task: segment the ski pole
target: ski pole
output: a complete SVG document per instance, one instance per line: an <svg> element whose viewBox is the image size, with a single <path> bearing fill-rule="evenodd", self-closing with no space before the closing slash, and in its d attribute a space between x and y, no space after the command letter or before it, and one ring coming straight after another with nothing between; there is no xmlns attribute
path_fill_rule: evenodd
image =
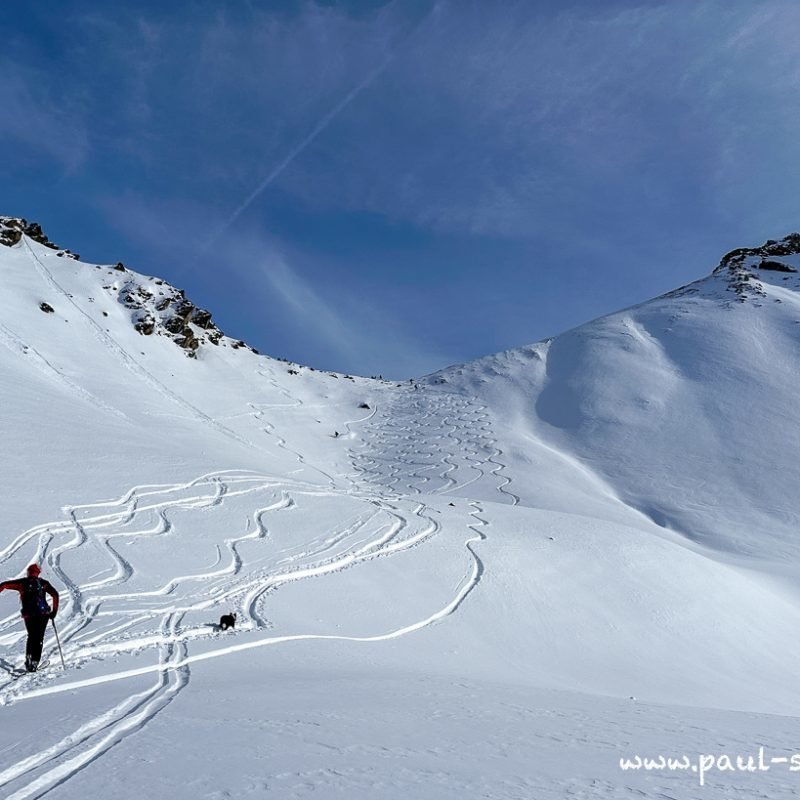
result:
<svg viewBox="0 0 800 800"><path fill-rule="evenodd" d="M55 619L51 619L52 624L54 631L57 644L61 660L63 669L66 670L66 668L64 660L63 653L60 643L56 625Z"/></svg>

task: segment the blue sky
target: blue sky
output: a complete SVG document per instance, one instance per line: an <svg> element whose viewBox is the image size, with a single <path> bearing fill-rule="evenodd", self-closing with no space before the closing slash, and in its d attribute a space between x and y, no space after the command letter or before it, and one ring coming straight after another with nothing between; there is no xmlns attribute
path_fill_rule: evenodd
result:
<svg viewBox="0 0 800 800"><path fill-rule="evenodd" d="M2 20L0 76L1 213L39 220L52 239L99 263L122 260L136 270L165 277L213 312L223 330L272 355L345 372L405 377L551 336L590 319L656 295L711 271L725 251L800 229L800 4L793 0L703 0L635 3L617 0L264 2L105 3L51 0L18 6Z"/></svg>

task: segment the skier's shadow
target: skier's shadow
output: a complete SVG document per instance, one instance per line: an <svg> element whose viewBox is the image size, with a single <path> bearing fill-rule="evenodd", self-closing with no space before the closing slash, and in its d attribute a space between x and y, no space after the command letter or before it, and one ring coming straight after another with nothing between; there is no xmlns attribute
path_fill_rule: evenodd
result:
<svg viewBox="0 0 800 800"><path fill-rule="evenodd" d="M0 668L4 669L5 671L13 674L18 671L18 667L14 664L4 658L0 657Z"/></svg>

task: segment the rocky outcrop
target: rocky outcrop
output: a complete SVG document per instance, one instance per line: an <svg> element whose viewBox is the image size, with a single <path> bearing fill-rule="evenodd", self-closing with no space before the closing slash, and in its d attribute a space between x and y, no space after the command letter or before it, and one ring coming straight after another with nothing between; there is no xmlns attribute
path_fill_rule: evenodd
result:
<svg viewBox="0 0 800 800"><path fill-rule="evenodd" d="M780 262L779 257L791 255L800 254L800 233L792 233L780 240L769 240L759 247L749 248L738 248L726 254L714 272L740 267L747 261L755 257L760 259L760 263L755 265L760 268L776 268L772 266L763 267L765 262L772 265ZM790 271L797 271L791 268Z"/></svg>
<svg viewBox="0 0 800 800"><path fill-rule="evenodd" d="M794 273L798 271L796 268L782 262L771 259L762 259L756 266L758 269Z"/></svg>
<svg viewBox="0 0 800 800"><path fill-rule="evenodd" d="M800 254L800 233L792 233L780 240L769 240L759 247L747 248L738 248L727 253L713 273L727 277L729 289L738 295L738 299L743 303L751 296L766 297L763 285L758 278L758 271L793 273L798 272L797 268L782 259L786 257Z"/></svg>
<svg viewBox="0 0 800 800"><path fill-rule="evenodd" d="M194 357L198 349L206 342L218 347L224 335L214 323L210 312L195 305L185 297L185 293L160 281L151 279L150 288L132 276L120 286L112 284L103 287L108 291L117 293L118 301L133 312L132 318L135 329L144 336L161 335L169 338L186 351L190 357ZM236 342L230 345L235 348L248 346L243 343ZM127 272L124 267L120 270L121 263L112 269Z"/></svg>
<svg viewBox="0 0 800 800"><path fill-rule="evenodd" d="M213 321L211 312L195 305L185 297L185 293L156 278L149 278L130 271L121 261L112 265L95 267L107 271L108 281L102 288L131 312L130 318L135 330L144 336L160 335L169 338L192 358L204 344L221 345L258 352L242 341L224 341L226 337ZM42 229L41 224L20 218L0 216L0 245L11 247L19 244L23 236L56 251L57 256L79 260L79 256L52 243ZM39 308L46 313L52 313L54 308L42 301ZM103 310L103 317L109 314Z"/></svg>
<svg viewBox="0 0 800 800"><path fill-rule="evenodd" d="M0 217L0 244L11 247L19 243L23 235L51 249L58 250L58 255L69 257L79 261L79 256L69 250L65 250L52 243L43 231L40 224L36 222L29 222L23 218L5 217Z"/></svg>

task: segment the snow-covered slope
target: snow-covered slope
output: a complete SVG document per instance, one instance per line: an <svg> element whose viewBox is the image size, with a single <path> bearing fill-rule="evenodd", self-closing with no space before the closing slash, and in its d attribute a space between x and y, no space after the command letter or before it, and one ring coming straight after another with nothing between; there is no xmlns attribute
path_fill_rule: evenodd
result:
<svg viewBox="0 0 800 800"><path fill-rule="evenodd" d="M579 475L586 469L610 492L657 523L707 547L780 563L797 562L800 555L799 516L795 488L800 480L798 454L800 431L796 423L800 378L797 368L800 343L800 237L797 233L781 241L729 254L711 275L657 299L587 324L540 344L503 353L431 376L430 382L472 392L502 411L523 461L531 456L518 433L524 430L538 447L548 446L575 466ZM539 504L546 500L538 492L530 499Z"/></svg>
<svg viewBox="0 0 800 800"><path fill-rule="evenodd" d="M793 691L800 609L797 580L796 430L792 423L800 319L797 239L729 255L714 274L674 293L535 345L400 384L329 374L263 356L221 333L179 290L119 265L88 265L48 242L38 226L3 217L0 233L0 400L4 454L0 475L6 494L0 572L10 578L35 559L64 595L59 621L67 671L49 640L50 667L35 676L0 678L0 793L9 797L247 797L426 797L694 796L698 775L621 772L621 756L793 748L800 729L792 714L800 712ZM790 791L788 771L766 775L713 773L703 796ZM12 596L0 595L0 666L19 664L24 637ZM235 609L237 629L221 634L212 623Z"/></svg>

